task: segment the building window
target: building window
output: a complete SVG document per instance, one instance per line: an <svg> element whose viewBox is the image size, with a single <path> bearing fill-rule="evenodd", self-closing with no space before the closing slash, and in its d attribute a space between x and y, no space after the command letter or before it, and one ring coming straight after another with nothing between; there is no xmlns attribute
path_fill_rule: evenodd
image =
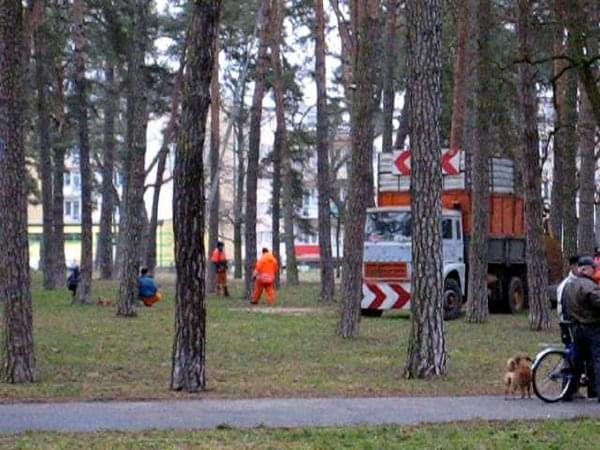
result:
<svg viewBox="0 0 600 450"><path fill-rule="evenodd" d="M66 200L64 203L64 211L65 217L71 220L80 220L80 200Z"/></svg>
<svg viewBox="0 0 600 450"><path fill-rule="evenodd" d="M65 172L64 177L64 183L63 183L65 187L71 187L77 189L79 189L81 185L81 178L80 173L76 172Z"/></svg>
<svg viewBox="0 0 600 450"><path fill-rule="evenodd" d="M81 180L80 175L79 173L73 173L72 176L72 186L77 189L79 189L81 184Z"/></svg>

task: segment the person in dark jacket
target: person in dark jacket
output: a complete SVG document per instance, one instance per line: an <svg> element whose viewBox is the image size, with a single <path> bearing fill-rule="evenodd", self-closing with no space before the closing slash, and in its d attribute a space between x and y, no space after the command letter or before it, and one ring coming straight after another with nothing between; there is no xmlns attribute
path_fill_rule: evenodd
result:
<svg viewBox="0 0 600 450"><path fill-rule="evenodd" d="M578 261L579 275L564 286L563 296L570 319L574 323L575 369L574 378L576 382L572 384L572 388L565 398L568 402L578 389L578 382L586 361L592 365L594 371L588 371L589 375L593 372L588 390L589 396L595 395L600 389L600 287L594 280L594 275L596 264L591 256L583 256Z"/></svg>
<svg viewBox="0 0 600 450"><path fill-rule="evenodd" d="M162 297L157 288L154 278L149 273L148 269L144 267L141 270L141 275L138 280L138 296L143 302L145 306L150 307L155 303L159 301Z"/></svg>
<svg viewBox="0 0 600 450"><path fill-rule="evenodd" d="M74 266L69 269L70 273L67 279L67 286L68 290L72 292L72 297L75 298L79 282L80 282L80 271L78 266Z"/></svg>

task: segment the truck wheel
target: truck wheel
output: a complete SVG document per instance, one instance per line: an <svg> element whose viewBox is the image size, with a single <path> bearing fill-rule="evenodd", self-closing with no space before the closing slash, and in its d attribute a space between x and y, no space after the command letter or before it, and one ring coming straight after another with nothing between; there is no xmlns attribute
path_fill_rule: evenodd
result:
<svg viewBox="0 0 600 450"><path fill-rule="evenodd" d="M525 308L526 303L525 296L525 291L523 283L520 277L516 276L510 278L508 285L507 294L507 302L508 308L511 313L517 313L521 311Z"/></svg>
<svg viewBox="0 0 600 450"><path fill-rule="evenodd" d="M365 317L381 317L383 312L383 310L379 309L361 309L361 315Z"/></svg>
<svg viewBox="0 0 600 450"><path fill-rule="evenodd" d="M458 281L452 278L445 279L443 296L444 304L444 320L452 320L457 318L461 315L462 299L461 289Z"/></svg>

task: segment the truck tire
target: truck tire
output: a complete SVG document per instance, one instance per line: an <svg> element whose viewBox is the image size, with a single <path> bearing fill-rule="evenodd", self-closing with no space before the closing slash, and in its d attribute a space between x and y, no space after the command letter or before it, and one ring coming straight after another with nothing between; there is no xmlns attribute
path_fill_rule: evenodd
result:
<svg viewBox="0 0 600 450"><path fill-rule="evenodd" d="M525 291L523 282L520 277L516 276L512 276L509 281L507 291L507 304L509 312L514 314L519 312L523 310L526 306Z"/></svg>
<svg viewBox="0 0 600 450"><path fill-rule="evenodd" d="M383 312L383 310L379 309L361 309L361 315L365 317L381 317Z"/></svg>
<svg viewBox="0 0 600 450"><path fill-rule="evenodd" d="M444 291L443 295L444 305L444 320L452 320L457 318L461 315L462 301L462 296L459 282L452 278L447 278L444 283Z"/></svg>

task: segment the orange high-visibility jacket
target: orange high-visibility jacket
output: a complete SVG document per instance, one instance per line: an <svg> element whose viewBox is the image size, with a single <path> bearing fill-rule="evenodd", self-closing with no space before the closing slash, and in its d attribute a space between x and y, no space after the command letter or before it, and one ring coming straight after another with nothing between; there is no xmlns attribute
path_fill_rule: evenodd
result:
<svg viewBox="0 0 600 450"><path fill-rule="evenodd" d="M216 247L212 254L211 258L211 262L215 263L222 262L226 262L227 260L226 255L224 251L221 251L217 248Z"/></svg>
<svg viewBox="0 0 600 450"><path fill-rule="evenodd" d="M275 275L278 270L278 262L274 256L271 252L267 252L262 254L262 256L257 260L255 268L257 273L269 273Z"/></svg>

